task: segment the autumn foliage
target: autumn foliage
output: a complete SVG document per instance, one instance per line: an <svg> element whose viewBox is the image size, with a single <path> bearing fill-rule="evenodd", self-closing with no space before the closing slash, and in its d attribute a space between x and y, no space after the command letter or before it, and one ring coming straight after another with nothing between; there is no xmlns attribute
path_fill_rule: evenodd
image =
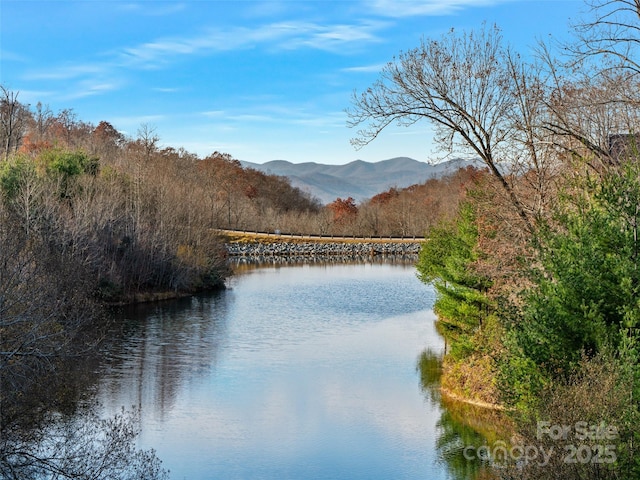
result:
<svg viewBox="0 0 640 480"><path fill-rule="evenodd" d="M345 224L351 222L356 217L358 210L355 201L351 196L346 199L338 198L327 206L333 215L333 222L340 224Z"/></svg>

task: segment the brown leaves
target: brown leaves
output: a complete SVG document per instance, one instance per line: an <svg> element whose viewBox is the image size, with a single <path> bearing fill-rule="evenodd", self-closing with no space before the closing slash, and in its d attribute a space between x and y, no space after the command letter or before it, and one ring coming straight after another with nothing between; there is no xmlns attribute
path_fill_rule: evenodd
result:
<svg viewBox="0 0 640 480"><path fill-rule="evenodd" d="M327 206L333 214L333 220L335 223L342 224L348 223L354 219L358 213L358 209L353 198L349 197L345 199L338 198Z"/></svg>

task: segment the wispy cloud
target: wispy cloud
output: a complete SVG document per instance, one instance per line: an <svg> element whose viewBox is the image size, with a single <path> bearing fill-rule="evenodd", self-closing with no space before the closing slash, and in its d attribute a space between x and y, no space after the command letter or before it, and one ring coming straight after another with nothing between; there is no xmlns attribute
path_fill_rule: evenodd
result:
<svg viewBox="0 0 640 480"><path fill-rule="evenodd" d="M212 110L210 111L206 111L200 112L200 115L210 118L220 118L224 117L225 113L223 110Z"/></svg>
<svg viewBox="0 0 640 480"><path fill-rule="evenodd" d="M294 119L290 122L293 124L316 128L331 129L337 128L342 129L344 128L346 119L344 112L329 112L321 115L315 115L304 118Z"/></svg>
<svg viewBox="0 0 640 480"><path fill-rule="evenodd" d="M224 121L248 122L255 122L263 124L272 122L276 121L276 117L268 115L256 114L237 114L233 115L229 115Z"/></svg>
<svg viewBox="0 0 640 480"><path fill-rule="evenodd" d="M135 132L138 127L143 124L153 124L161 122L167 118L167 115L152 114L147 115L126 116L118 117L114 117L110 119L112 123L127 132L131 131Z"/></svg>
<svg viewBox="0 0 640 480"><path fill-rule="evenodd" d="M41 80L58 81L69 80L81 77L92 76L103 73L108 70L108 64L94 63L83 63L81 64L65 64L46 70L27 72L24 76L24 80Z"/></svg>
<svg viewBox="0 0 640 480"><path fill-rule="evenodd" d="M184 3L158 2L150 2L138 3L134 2L130 3L117 3L113 4L120 10L129 13L150 16L162 16L173 15L185 9L187 5Z"/></svg>
<svg viewBox="0 0 640 480"><path fill-rule="evenodd" d="M381 71L386 65L385 63L380 63L376 64L351 67L344 68L340 71L348 73L377 73Z"/></svg>
<svg viewBox="0 0 640 480"><path fill-rule="evenodd" d="M339 24L327 26L313 23L299 23L294 25L293 33L286 44L279 45L285 48L295 49L304 47L335 52L344 52L345 48L349 49L384 41L378 33L388 25L382 22L363 22L356 24Z"/></svg>
<svg viewBox="0 0 640 480"><path fill-rule="evenodd" d="M399 0L371 0L364 2L366 6L371 8L372 12L385 17L397 18L415 16L436 16L453 14L464 8L471 7L477 7L494 5L500 3L505 3L511 0Z"/></svg>
<svg viewBox="0 0 640 480"><path fill-rule="evenodd" d="M89 80L79 82L75 85L72 92L63 97L64 100L70 100L92 96L101 94L119 89L121 86L121 82L105 82Z"/></svg>
<svg viewBox="0 0 640 480"><path fill-rule="evenodd" d="M299 126L319 128L344 128L345 120L345 114L341 111L329 111L319 110L313 106L297 104L293 105L287 105L280 102L274 103L263 103L259 104L251 103L251 107L239 108L234 111L224 111L200 112L212 120L222 122L226 125L246 125L252 123L262 126L271 125L280 125Z"/></svg>
<svg viewBox="0 0 640 480"><path fill-rule="evenodd" d="M329 51L342 54L347 53L374 43L383 41L379 33L387 26L384 22L359 22L352 24L323 24L311 22L293 21L266 24L252 29L244 27L232 27L224 29L208 29L196 35L162 38L132 46L94 55L102 60L79 63L66 63L42 70L28 72L22 77L26 80L44 80L54 82L68 82L67 88L75 93L66 95L67 99L93 95L113 90L125 83L124 78L129 70L159 69L167 68L182 57L214 55L222 52L263 47L272 53L278 51L308 49ZM175 90L159 88L155 91L171 92Z"/></svg>
<svg viewBox="0 0 640 480"><path fill-rule="evenodd" d="M272 17L285 14L289 12L291 8L291 1L269 0L267 1L251 3L247 6L246 13L252 17Z"/></svg>
<svg viewBox="0 0 640 480"><path fill-rule="evenodd" d="M0 49L0 60L1 58L3 63L4 62L8 61L24 63L28 61L29 60L25 57L21 55L14 52L9 51Z"/></svg>
<svg viewBox="0 0 640 480"><path fill-rule="evenodd" d="M195 36L175 37L163 38L123 49L118 56L118 61L124 65L136 65L146 67L159 66L178 56L199 55L264 46L271 50L313 49L340 52L345 52L346 48L361 47L365 45L383 41L378 34L387 24L383 22L363 22L351 24L333 24L327 25L310 22L293 21L272 23L253 28L237 27L225 29L211 29Z"/></svg>
<svg viewBox="0 0 640 480"><path fill-rule="evenodd" d="M175 93L181 91L181 89L176 87L153 87L151 90L162 93Z"/></svg>

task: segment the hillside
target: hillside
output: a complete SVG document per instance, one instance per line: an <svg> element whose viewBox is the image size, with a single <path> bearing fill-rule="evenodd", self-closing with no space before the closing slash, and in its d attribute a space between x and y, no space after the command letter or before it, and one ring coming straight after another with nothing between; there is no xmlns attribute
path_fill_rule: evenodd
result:
<svg viewBox="0 0 640 480"><path fill-rule="evenodd" d="M417 183L421 183L431 178L439 178L469 165L478 165L478 161L459 159L455 159L437 164L430 164L405 157L399 157L373 163L357 160L344 165L332 165L309 162L297 164L282 160L276 160L260 164L248 162L241 162L243 166L252 168L265 173L289 177L294 186L313 195L326 204L338 198L352 197L358 201L369 198L391 187L403 188Z"/></svg>

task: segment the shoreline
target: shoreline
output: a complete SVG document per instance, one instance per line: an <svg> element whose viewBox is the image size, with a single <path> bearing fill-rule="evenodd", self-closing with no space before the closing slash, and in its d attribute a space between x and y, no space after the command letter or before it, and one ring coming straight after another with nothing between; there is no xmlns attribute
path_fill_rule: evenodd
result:
<svg viewBox="0 0 640 480"><path fill-rule="evenodd" d="M121 296L115 301L98 301L98 303L106 307L117 307L147 303L159 302L177 300L194 296L201 293L221 291L227 289L223 281L220 285L200 289L196 289L192 291L146 291L133 293Z"/></svg>
<svg viewBox="0 0 640 480"><path fill-rule="evenodd" d="M507 408L500 404L492 403L487 402L479 400L475 400L455 393L450 390L440 386L439 390L443 397L455 402L461 403L488 410L495 411L500 411L502 412L507 411Z"/></svg>

